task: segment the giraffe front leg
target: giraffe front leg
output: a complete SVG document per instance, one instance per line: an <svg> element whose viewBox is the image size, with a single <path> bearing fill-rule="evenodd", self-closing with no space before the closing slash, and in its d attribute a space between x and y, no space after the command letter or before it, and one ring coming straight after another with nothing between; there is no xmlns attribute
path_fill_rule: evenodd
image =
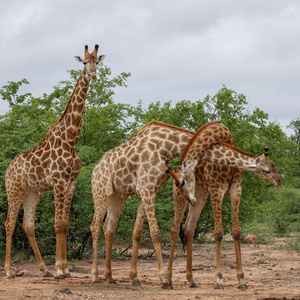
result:
<svg viewBox="0 0 300 300"><path fill-rule="evenodd" d="M137 215L133 232L132 237L132 244L133 242L132 249L131 265L130 272L130 277L132 281L132 285L140 285L140 282L137 276L137 268L138 248L142 233L144 221L145 221L146 213L145 213L142 201L140 201L138 209Z"/></svg>
<svg viewBox="0 0 300 300"><path fill-rule="evenodd" d="M223 236L223 232L218 232L218 230L215 230L214 236L216 244L216 266L215 281L216 283L214 288L217 289L224 289L223 281L222 277L221 266L221 243Z"/></svg>
<svg viewBox="0 0 300 300"><path fill-rule="evenodd" d="M69 184L67 191L64 201L62 223L63 231L62 229L61 258L61 266L64 279L65 278L69 278L72 276L71 275L68 269L67 254L67 237L69 225L69 216L71 203L75 188L77 182L73 181Z"/></svg>
<svg viewBox="0 0 300 300"><path fill-rule="evenodd" d="M242 174L243 173L240 173L238 179L233 183L232 184L229 193L230 193L231 201L232 223L232 235L234 242L236 255L237 269L237 277L239 284L238 288L243 290L247 289L247 287L245 281L244 274L242 266L241 250L240 243L240 237L239 214L239 207L242 190L241 180Z"/></svg>
<svg viewBox="0 0 300 300"><path fill-rule="evenodd" d="M174 217L171 229L171 246L170 250L168 268L167 272L169 283L172 287L172 283L173 265L174 257L176 242L178 238L181 224L187 203L187 199L183 196L181 191L178 189L174 183L173 188L174 210Z"/></svg>
<svg viewBox="0 0 300 300"><path fill-rule="evenodd" d="M186 276L186 277L189 283L189 288L195 288L199 286L195 283L193 276L192 265L192 260L193 256L192 249L193 242L195 231L199 217L201 213L208 196L208 194L204 191L203 187L197 187L196 196L197 200L196 205L195 207L189 204L189 210L187 218L183 228L186 240L187 257Z"/></svg>
<svg viewBox="0 0 300 300"><path fill-rule="evenodd" d="M162 284L162 286L161 287L165 289L170 287L170 285L167 274L164 267L163 263L161 247L161 237L155 214L154 199L155 201L155 194L151 195L153 196L147 197L142 197L143 205L144 205L144 209L146 213L150 229L151 238L156 252L156 257L158 265L159 273L159 278ZM150 192L146 190L145 194L150 194Z"/></svg>
<svg viewBox="0 0 300 300"><path fill-rule="evenodd" d="M64 204L65 196L66 189L62 186L55 185L54 189L55 209L55 222L54 227L55 225L56 243L56 259L55 266L56 272L55 279L64 279L65 275L63 271L63 247L65 247L66 239L67 232L65 232L66 228L63 220L64 212L63 213L64 208Z"/></svg>
<svg viewBox="0 0 300 300"><path fill-rule="evenodd" d="M213 210L214 218L214 226L215 224L214 233L214 237L216 244L216 263L215 284L215 289L224 289L224 288L221 269L221 242L223 238L222 216L222 200L224 195L216 189L215 190L211 190L211 201Z"/></svg>

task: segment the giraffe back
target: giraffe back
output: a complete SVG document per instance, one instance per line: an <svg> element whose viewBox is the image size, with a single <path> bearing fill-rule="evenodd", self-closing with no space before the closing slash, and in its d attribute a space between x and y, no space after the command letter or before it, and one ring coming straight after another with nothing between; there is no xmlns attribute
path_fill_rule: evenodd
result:
<svg viewBox="0 0 300 300"><path fill-rule="evenodd" d="M105 153L95 168L93 172L92 182L96 183L101 181L109 168L108 173L114 189L123 194L138 194L143 187L157 191L167 180L170 177L166 174L167 164L172 158L179 157L183 154L184 150L194 133L191 131L174 126L154 121L152 121L141 128L136 135L126 142L119 146Z"/></svg>

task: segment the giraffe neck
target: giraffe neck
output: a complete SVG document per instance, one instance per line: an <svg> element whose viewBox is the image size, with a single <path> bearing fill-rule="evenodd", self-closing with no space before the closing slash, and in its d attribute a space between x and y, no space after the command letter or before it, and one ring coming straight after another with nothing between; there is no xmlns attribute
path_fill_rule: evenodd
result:
<svg viewBox="0 0 300 300"><path fill-rule="evenodd" d="M49 129L48 134L54 131L55 128L59 128L61 132L60 133L61 138L66 140L71 146L76 146L77 141L80 133L83 117L84 106L90 81L90 79L86 72L85 67L77 81L74 89L64 112L58 121Z"/></svg>
<svg viewBox="0 0 300 300"><path fill-rule="evenodd" d="M194 166L203 156L207 150L213 145L221 142L229 144L233 144L233 139L231 134L228 128L222 124L219 124L219 121L212 121L202 126L194 135L187 146L181 158L179 165L180 167L185 161L189 165Z"/></svg>
<svg viewBox="0 0 300 300"><path fill-rule="evenodd" d="M202 160L215 164L226 165L226 166L235 167L254 172L257 168L257 158L252 155L252 154L244 152L237 148L231 145L228 145L223 143L219 143L214 145L207 149L205 153L202 157Z"/></svg>

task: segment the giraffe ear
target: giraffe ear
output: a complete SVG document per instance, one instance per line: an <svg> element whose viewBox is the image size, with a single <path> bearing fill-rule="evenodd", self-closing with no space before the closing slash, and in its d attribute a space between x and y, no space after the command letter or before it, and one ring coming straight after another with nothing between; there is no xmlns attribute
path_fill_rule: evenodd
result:
<svg viewBox="0 0 300 300"><path fill-rule="evenodd" d="M74 56L75 60L79 62L84 63L84 60L79 56Z"/></svg>
<svg viewBox="0 0 300 300"><path fill-rule="evenodd" d="M107 55L100 55L98 58L98 62L100 62L104 60L106 56Z"/></svg>
<svg viewBox="0 0 300 300"><path fill-rule="evenodd" d="M180 184L180 181L178 177L177 172L171 169L168 171L168 174L172 176L177 184Z"/></svg>

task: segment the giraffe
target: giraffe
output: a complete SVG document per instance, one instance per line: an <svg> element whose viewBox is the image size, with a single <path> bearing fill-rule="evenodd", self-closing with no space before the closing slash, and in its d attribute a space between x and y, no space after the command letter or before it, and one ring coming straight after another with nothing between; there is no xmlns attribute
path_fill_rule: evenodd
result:
<svg viewBox="0 0 300 300"><path fill-rule="evenodd" d="M210 193L214 217L215 228L214 229L214 236L216 243L216 260L215 289L223 289L223 285L221 269L221 242L223 237L222 218L222 201L225 194L229 193L231 200L232 222L232 234L235 247L237 267L237 276L240 289L246 289L241 257L240 242L239 207L242 190L242 179L243 169L249 170L253 172L259 177L271 181L276 187L281 188L281 182L274 163L268 160L268 148L265 148L265 153L260 157L256 157L251 154L244 152L233 146L233 142L232 138L224 141L229 144L222 143L216 144L209 147L209 132L199 130L192 139L187 147L176 172L169 172L175 177L173 194L174 202L174 218L171 231L172 240L171 245L168 269L169 282L172 283L172 271L175 247L179 232L179 228L183 217L187 202L184 195L182 183L185 177L191 177L195 176L195 188L197 201L195 207L189 206L189 213L183 228L184 234L186 239L187 259L187 266L186 277L189 283L190 287L196 287L193 277L192 268L192 244L196 225L204 205ZM191 161L198 160L194 171L193 170ZM175 173L184 173L182 178ZM207 149L203 155L203 149L199 148Z"/></svg>
<svg viewBox="0 0 300 300"><path fill-rule="evenodd" d="M11 248L12 238L18 213L21 206L23 203L24 214L22 227L33 249L40 270L45 278L53 276L47 268L42 258L35 238L34 227L35 215L40 196L43 191L54 190L55 212L56 256L56 260L55 264L56 274L55 278L62 279L70 276L67 266L67 235L69 220L69 213L72 196L75 188L76 180L81 168L81 163L75 148L80 133L83 115L84 106L90 80L90 78L96 79L96 65L105 58L105 54L97 57L98 45L96 45L92 53L88 53L88 46L85 46L85 55L84 59L78 56L74 58L84 64L84 68L77 82L64 112L58 121L51 126L46 136L42 142L33 148L17 155L6 170L5 181L7 195L8 207L7 218L5 223L6 233L6 251L5 270L7 278L13 278L11 267Z"/></svg>
<svg viewBox="0 0 300 300"><path fill-rule="evenodd" d="M185 148L194 133L188 130L155 121L152 121L143 126L134 137L117 147L105 153L100 160L93 171L92 178L92 190L95 210L93 220L90 227L92 233L93 247L92 281L98 282L98 268L97 253L100 227L107 211L106 221L103 227L106 243L106 252L105 277L108 283L113 283L111 268L111 260L112 244L120 213L126 200L129 195L135 195L139 197L143 205L142 210L145 211L149 223L151 236L156 251L159 273L159 277L163 286L168 286L167 276L163 264L160 243L161 238L155 214L154 203L156 194L162 185L169 179L168 168L168 161L183 154ZM134 231L134 243L138 245L138 233ZM195 197L186 198L195 206ZM130 275L134 277L135 273Z"/></svg>

